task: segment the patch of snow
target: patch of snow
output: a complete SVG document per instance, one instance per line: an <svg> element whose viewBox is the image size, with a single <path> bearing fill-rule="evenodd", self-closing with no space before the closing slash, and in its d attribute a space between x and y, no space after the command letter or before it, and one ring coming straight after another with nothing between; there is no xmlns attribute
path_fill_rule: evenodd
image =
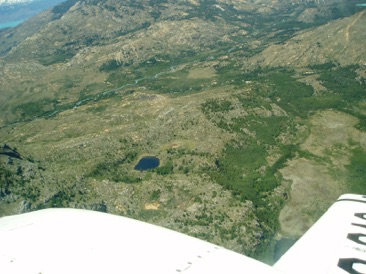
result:
<svg viewBox="0 0 366 274"><path fill-rule="evenodd" d="M19 4L32 2L35 0L0 0L0 6L5 5L3 6L7 5L10 5Z"/></svg>

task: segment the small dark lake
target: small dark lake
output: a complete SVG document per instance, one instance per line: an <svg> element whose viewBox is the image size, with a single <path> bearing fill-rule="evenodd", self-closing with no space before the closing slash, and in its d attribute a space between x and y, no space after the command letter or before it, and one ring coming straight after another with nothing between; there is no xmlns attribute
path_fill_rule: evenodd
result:
<svg viewBox="0 0 366 274"><path fill-rule="evenodd" d="M147 156L142 158L141 158L138 163L134 168L135 170L139 170L142 171L152 169L158 167L160 164L160 159L154 156Z"/></svg>

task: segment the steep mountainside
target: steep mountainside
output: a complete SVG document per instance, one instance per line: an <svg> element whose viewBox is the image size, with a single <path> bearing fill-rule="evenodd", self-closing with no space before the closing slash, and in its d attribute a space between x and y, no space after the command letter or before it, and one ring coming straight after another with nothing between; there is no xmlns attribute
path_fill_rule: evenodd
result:
<svg viewBox="0 0 366 274"><path fill-rule="evenodd" d="M308 66L312 64L334 62L344 65L358 64L362 65L366 64L366 56L364 50L364 46L362 42L366 40L366 11L362 11L354 15L325 25L310 31L304 32L295 36L283 44L277 45L272 45L265 50L253 59L253 61L259 61L261 65L272 66Z"/></svg>
<svg viewBox="0 0 366 274"><path fill-rule="evenodd" d="M283 237L298 238L342 192L364 193L366 133L365 31L365 12L357 5L361 1L217 0L87 0L83 1L69 0L15 27L0 33L0 216L50 207L69 207L86 208L124 215L172 228L256 257L272 260L276 239ZM156 156L161 163L157 168L143 171L134 168L144 156Z"/></svg>

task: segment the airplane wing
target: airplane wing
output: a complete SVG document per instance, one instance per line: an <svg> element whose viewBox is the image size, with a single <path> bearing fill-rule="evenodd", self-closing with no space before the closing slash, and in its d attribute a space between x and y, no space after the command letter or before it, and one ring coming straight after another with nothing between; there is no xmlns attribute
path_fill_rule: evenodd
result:
<svg viewBox="0 0 366 274"><path fill-rule="evenodd" d="M274 268L285 274L323 274L327 273L338 274L362 274L366 273L366 196L349 194L341 196L315 224L275 263Z"/></svg>
<svg viewBox="0 0 366 274"><path fill-rule="evenodd" d="M272 267L245 256L183 234L149 224L119 216L79 209L47 209L24 214L0 218L0 273L8 274L29 273L35 274L58 273L62 274L85 273L185 273L189 274L216 273L303 274L329 273L336 274L353 274L366 273L366 197L359 195L343 195L299 241Z"/></svg>
<svg viewBox="0 0 366 274"><path fill-rule="evenodd" d="M206 242L160 227L119 216L79 209L47 209L29 213L0 218L0 274L24 274L28 273L37 274L74 274L89 274L96 273L100 274L115 273L175 273L201 273L242 273L246 271L253 273L274 274L278 272L269 266L250 258Z"/></svg>

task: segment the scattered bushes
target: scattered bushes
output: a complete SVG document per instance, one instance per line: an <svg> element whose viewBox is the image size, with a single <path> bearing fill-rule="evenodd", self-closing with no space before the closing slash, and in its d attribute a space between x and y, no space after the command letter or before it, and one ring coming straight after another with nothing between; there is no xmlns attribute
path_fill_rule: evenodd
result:
<svg viewBox="0 0 366 274"><path fill-rule="evenodd" d="M201 108L204 113L206 114L209 112L227 112L233 109L232 103L230 101L224 100L211 99L203 103Z"/></svg>

